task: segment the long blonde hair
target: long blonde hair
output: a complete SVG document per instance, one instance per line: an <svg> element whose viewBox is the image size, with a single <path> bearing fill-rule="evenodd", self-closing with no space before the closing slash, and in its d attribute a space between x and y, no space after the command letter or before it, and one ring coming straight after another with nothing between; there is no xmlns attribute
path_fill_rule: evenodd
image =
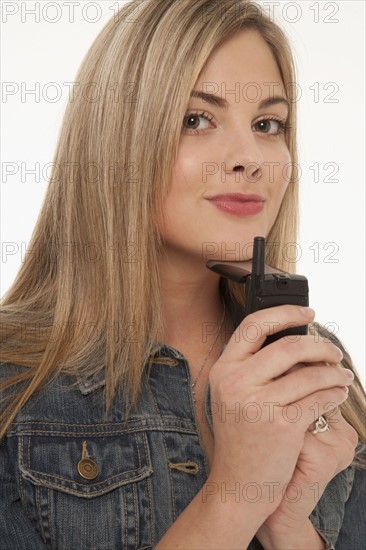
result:
<svg viewBox="0 0 366 550"><path fill-rule="evenodd" d="M183 121L191 92L210 54L233 34L249 28L257 30L269 46L277 62L290 104L289 127L285 135L294 167L297 162L296 123L295 70L290 48L284 33L256 4L247 0L136 0L127 4L109 21L90 48L78 72L72 98L67 107L58 142L48 189L29 246L29 251L12 286L3 298L1 312L2 345L0 356L1 364L11 363L27 367L21 374L7 379L1 387L12 395L3 411L1 435L5 432L23 405L42 385L60 372L91 375L105 369L105 401L108 409L120 384L124 385L126 396L126 415L137 402L146 366L155 351L157 336L163 327L160 300L158 259L163 247L157 227L157 212L167 194L178 149ZM298 181L294 170L279 212L267 240L280 245L269 247L267 263L291 272L293 264L287 262L282 253L284 243L295 243L297 237ZM244 306L243 287L236 283L223 281L230 295ZM353 423L362 436L356 413ZM357 384L353 390L359 396L363 386Z"/></svg>

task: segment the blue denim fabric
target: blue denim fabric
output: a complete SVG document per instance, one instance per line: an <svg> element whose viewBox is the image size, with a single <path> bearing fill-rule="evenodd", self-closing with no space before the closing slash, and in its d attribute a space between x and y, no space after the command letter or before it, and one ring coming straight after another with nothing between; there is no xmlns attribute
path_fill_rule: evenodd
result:
<svg viewBox="0 0 366 550"><path fill-rule="evenodd" d="M150 367L138 406L127 421L123 414L123 391L119 394L109 415L104 416L103 375L79 380L63 375L32 397L20 412L0 447L0 550L147 550L153 548L198 492L208 477L208 465L199 435L191 390L191 380L188 362L178 351L162 345L158 355L172 357L177 361L174 367L157 362ZM314 525L329 543L329 547L338 550L359 550L365 548L365 521L362 517L366 503L365 472L349 467L330 482L311 517ZM83 479L78 470L78 463L83 457L83 447L87 452L87 457L98 467L98 475L93 479ZM1 378L23 369L14 365L3 365L0 369ZM206 392L206 412L212 423L209 386ZM257 550L263 548L254 538L248 549Z"/></svg>

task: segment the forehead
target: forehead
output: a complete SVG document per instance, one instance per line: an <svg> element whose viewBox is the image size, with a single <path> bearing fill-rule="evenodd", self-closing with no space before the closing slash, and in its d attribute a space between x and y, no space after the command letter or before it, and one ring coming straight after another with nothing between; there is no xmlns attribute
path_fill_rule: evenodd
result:
<svg viewBox="0 0 366 550"><path fill-rule="evenodd" d="M258 31L251 29L246 29L227 39L222 45L212 52L202 71L195 85L195 89L203 89L209 85L214 86L218 89L233 90L239 85L246 86L250 83L254 83L261 87L268 87L268 83L273 83L278 85L275 91L279 92L283 90L283 84L280 72L273 54L270 48Z"/></svg>

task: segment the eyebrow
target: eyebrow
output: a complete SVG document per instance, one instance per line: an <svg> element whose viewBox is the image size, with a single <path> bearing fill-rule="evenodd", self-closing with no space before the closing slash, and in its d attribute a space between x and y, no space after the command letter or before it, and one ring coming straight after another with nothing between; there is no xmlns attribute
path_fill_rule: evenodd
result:
<svg viewBox="0 0 366 550"><path fill-rule="evenodd" d="M213 105L226 110L229 108L230 104L226 99L216 95L209 93L195 90L191 92L191 98L198 98ZM290 105L288 100L282 96L274 96L261 101L258 106L259 109L266 108L278 104L282 103L286 105L289 109Z"/></svg>

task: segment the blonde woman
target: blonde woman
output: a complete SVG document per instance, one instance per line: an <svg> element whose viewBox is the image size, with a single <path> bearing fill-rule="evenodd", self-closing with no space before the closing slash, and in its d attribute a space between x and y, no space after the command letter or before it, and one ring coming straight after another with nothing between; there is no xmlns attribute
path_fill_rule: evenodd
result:
<svg viewBox="0 0 366 550"><path fill-rule="evenodd" d="M223 279L205 267L208 259L221 259L240 242L239 260L251 259L253 237L260 235L279 246L268 247L267 264L289 271L280 249L297 238L297 178L284 178L283 166L296 162L296 105L289 85L295 78L291 53L282 31L251 2L244 0L145 0L126 4L102 31L88 53L77 76L74 102L68 105L54 162L64 176L52 179L30 246L31 251L2 303L1 391L2 395L0 534L2 550L81 549L109 550L188 548L340 549L363 548L362 513L364 505L364 392L343 344L312 328L314 310L282 305L245 316L244 286ZM266 336L289 325L310 325L309 335L291 341L284 337L262 348ZM98 102L86 101L82 91L95 82L103 92ZM247 83L254 83L259 97L253 102L245 93ZM240 99L224 93L238 83Z"/></svg>

